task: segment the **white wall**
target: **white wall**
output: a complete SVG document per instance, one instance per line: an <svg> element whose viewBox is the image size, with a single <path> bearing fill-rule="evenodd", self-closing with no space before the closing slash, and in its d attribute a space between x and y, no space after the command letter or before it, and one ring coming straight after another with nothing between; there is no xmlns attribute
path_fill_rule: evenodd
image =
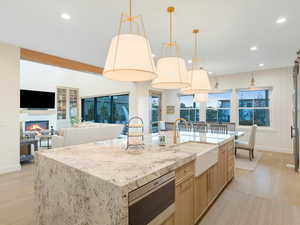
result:
<svg viewBox="0 0 300 225"><path fill-rule="evenodd" d="M20 81L19 66L20 50L16 47L11 45L0 43L0 100L1 104L0 115L0 174L3 173L15 171L20 169L20 153L19 120L19 85Z"/></svg>
<svg viewBox="0 0 300 225"><path fill-rule="evenodd" d="M256 87L272 87L273 89L271 97L271 128L265 128L259 127L257 135L257 149L272 151L292 153L292 148L290 134L290 127L292 123L292 74L290 68L281 68L283 69L264 70L255 72ZM232 100L231 121L237 123L238 118L237 101L235 97L236 89L241 88L248 88L250 84L251 73L240 73L231 75L219 76L217 77L219 84L219 89L224 90L232 89ZM167 116L168 120L174 120L175 117L179 116L179 104L178 97L179 93L166 92L167 97L169 100L168 104L171 105L176 104L176 115L171 116ZM204 110L200 110L201 115L200 120L204 120L203 115ZM238 127L238 129L248 131L248 128L242 127ZM215 78L211 78L212 87L215 82Z"/></svg>

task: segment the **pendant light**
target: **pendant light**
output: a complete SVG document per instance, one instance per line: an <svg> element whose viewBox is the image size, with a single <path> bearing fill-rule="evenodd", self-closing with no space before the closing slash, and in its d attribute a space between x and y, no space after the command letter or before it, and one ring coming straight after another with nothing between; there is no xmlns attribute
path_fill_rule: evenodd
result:
<svg viewBox="0 0 300 225"><path fill-rule="evenodd" d="M130 15L122 14L119 27L118 34L112 39L110 47L108 53L104 69L103 74L106 78L113 80L121 81L142 82L152 80L157 77L156 70L149 41L146 37L142 16L132 16L132 5L130 0L129 2L130 7L129 14ZM129 32L121 34L122 30L124 24L128 26Z"/></svg>
<svg viewBox="0 0 300 225"><path fill-rule="evenodd" d="M152 88L169 89L178 89L188 87L190 86L187 71L185 62L183 58L179 57L179 48L177 44L173 39L172 22L172 15L176 9L173 7L168 7L167 11L170 16L170 39L168 43L164 43L162 49L162 58L159 59L157 63L157 71L158 77L152 81Z"/></svg>
<svg viewBox="0 0 300 225"><path fill-rule="evenodd" d="M215 90L219 89L219 83L217 78L215 78L215 82L216 80L214 87Z"/></svg>
<svg viewBox="0 0 300 225"><path fill-rule="evenodd" d="M208 93L211 89L210 80L209 82L208 72L199 66L200 61L198 57L198 35L199 31L198 29L194 29L193 31L195 43L194 50L194 56L192 60L192 69L188 73L190 81L191 86L189 88L183 89L181 91L185 94L193 94Z"/></svg>
<svg viewBox="0 0 300 225"><path fill-rule="evenodd" d="M194 98L194 102L208 102L208 93L203 93L199 94L195 94Z"/></svg>
<svg viewBox="0 0 300 225"><path fill-rule="evenodd" d="M256 87L256 85L254 77L254 73L253 71L250 82L250 86L247 88L250 90L257 90L260 89Z"/></svg>

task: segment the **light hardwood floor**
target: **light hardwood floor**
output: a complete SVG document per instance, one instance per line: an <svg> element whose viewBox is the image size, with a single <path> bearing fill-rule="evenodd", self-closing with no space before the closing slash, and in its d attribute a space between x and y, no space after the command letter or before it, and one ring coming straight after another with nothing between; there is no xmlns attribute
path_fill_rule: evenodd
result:
<svg viewBox="0 0 300 225"><path fill-rule="evenodd" d="M236 178L227 188L217 200L198 225L300 225L300 174L293 172L293 170L286 168L286 164L291 162L292 158L291 155L285 154L264 152L256 170L251 172L240 170L236 170ZM0 176L0 225L33 225L33 165L24 165L21 172L18 172Z"/></svg>

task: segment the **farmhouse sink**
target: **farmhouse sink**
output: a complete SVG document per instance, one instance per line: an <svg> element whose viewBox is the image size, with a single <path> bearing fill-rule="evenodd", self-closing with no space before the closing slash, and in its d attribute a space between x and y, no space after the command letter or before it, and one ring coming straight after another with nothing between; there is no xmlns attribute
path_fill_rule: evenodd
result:
<svg viewBox="0 0 300 225"><path fill-rule="evenodd" d="M194 153L197 155L195 163L195 176L199 176L212 166L217 163L218 159L218 145L205 143L189 142L188 143L184 143L176 146L171 147L173 150L177 151L181 151L185 152Z"/></svg>

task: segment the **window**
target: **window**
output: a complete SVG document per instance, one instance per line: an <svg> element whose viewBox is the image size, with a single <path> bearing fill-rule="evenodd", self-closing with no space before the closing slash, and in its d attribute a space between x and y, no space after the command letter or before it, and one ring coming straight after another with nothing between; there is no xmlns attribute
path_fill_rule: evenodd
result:
<svg viewBox="0 0 300 225"><path fill-rule="evenodd" d="M82 99L82 117L84 121L92 121L100 123L110 123L125 124L128 122L129 110L129 95L116 95L114 96L105 96L92 98L88 98Z"/></svg>
<svg viewBox="0 0 300 225"><path fill-rule="evenodd" d="M199 115L200 113L199 104L193 101L194 97L193 95L182 95L184 96L180 96L180 117L185 119L188 121L192 121L194 122L199 121Z"/></svg>
<svg viewBox="0 0 300 225"><path fill-rule="evenodd" d="M82 117L83 121L95 121L95 105L94 98L87 98L82 100Z"/></svg>
<svg viewBox="0 0 300 225"><path fill-rule="evenodd" d="M229 90L228 92L218 93L209 93L208 95L208 99L206 113L206 121L209 122L230 122L231 100L231 93Z"/></svg>
<svg viewBox="0 0 300 225"><path fill-rule="evenodd" d="M270 110L269 108L270 102L269 98L270 94L270 90L268 89L264 89L262 90L243 90L239 91L238 95L239 101L239 125L251 125L255 124L259 126L270 126Z"/></svg>

